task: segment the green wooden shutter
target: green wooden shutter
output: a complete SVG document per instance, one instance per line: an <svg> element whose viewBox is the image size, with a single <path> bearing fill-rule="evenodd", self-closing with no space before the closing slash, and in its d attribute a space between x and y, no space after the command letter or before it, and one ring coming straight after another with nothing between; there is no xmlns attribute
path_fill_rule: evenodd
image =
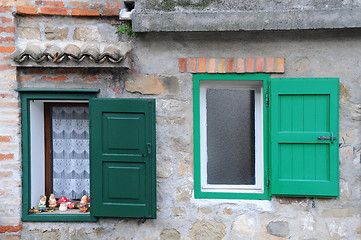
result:
<svg viewBox="0 0 361 240"><path fill-rule="evenodd" d="M316 78L308 79L271 79L271 92L270 101L271 113L270 117L271 125L271 191L273 195L311 196L330 197L339 197L338 168L339 159L338 148L338 114L339 100L338 96L339 80L335 78L327 78L322 79ZM327 140L318 140L320 136L325 136ZM331 140L332 135L337 140Z"/></svg>
<svg viewBox="0 0 361 240"><path fill-rule="evenodd" d="M98 217L109 217L156 218L156 173L155 168L156 164L155 159L155 101L148 99L94 99L90 100L90 147L91 154L90 158L91 186L91 214Z"/></svg>

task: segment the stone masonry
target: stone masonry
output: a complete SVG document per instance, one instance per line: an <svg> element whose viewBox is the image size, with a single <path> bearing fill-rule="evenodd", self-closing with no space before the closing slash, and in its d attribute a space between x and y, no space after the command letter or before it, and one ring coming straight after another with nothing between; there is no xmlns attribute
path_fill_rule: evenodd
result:
<svg viewBox="0 0 361 240"><path fill-rule="evenodd" d="M135 38L115 34L115 24L121 24L118 14L123 5L122 1L81 0L77 1L0 0L0 240L26 239L165 239L169 240L190 239L275 239L320 240L361 239L361 101L361 29L267 31L197 32L146 32ZM193 193L193 115L192 74L199 72L199 64L207 64L206 72L214 67L214 73L237 72L238 60L243 59L254 67L253 72L267 72L272 78L305 77L340 77L339 125L340 199L274 197L270 200L235 200L195 199ZM22 191L21 118L19 95L16 88L100 88L99 97L114 98L156 98L157 180L157 219L147 221L143 224L137 219L101 218L96 222L25 222L21 221ZM130 43L133 49L129 55L130 63L128 68L85 66L79 67L74 63L50 67L44 67L35 63L25 66L16 66L10 57L19 45L45 41L54 43L65 42L114 44L122 40ZM180 11L190 7L173 5L175 1L161 0L144 5L144 1L134 1L146 9L155 6L166 7L168 2L172 8ZM191 1L199 7L208 1ZM266 65L272 61L273 72ZM293 8L302 8L301 4L294 4ZM214 0L209 7L216 8ZM279 1L272 1L277 7Z"/></svg>

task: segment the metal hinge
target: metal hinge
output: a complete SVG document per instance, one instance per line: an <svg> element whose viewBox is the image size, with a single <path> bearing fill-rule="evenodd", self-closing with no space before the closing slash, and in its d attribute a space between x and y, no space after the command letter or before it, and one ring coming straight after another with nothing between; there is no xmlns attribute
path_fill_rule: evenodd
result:
<svg viewBox="0 0 361 240"><path fill-rule="evenodd" d="M268 107L269 105L269 92L267 88L265 95L265 102Z"/></svg>
<svg viewBox="0 0 361 240"><path fill-rule="evenodd" d="M267 177L266 186L268 190L270 186L270 173L268 168L267 173Z"/></svg>

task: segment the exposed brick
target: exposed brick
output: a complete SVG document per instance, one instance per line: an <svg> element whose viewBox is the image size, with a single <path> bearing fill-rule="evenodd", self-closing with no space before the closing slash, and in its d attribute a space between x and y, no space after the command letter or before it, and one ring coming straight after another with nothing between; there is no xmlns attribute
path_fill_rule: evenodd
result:
<svg viewBox="0 0 361 240"><path fill-rule="evenodd" d="M103 9L103 10L101 14L103 16L118 16L120 12L120 9L119 8L115 8L113 9Z"/></svg>
<svg viewBox="0 0 361 240"><path fill-rule="evenodd" d="M13 70L17 68L13 66L12 66L9 64L5 65L0 65L0 71L9 70ZM12 51L8 51L1 49L5 47L0 46L0 52L6 53L10 53L14 51L15 48L14 47L8 47L10 48L14 48Z"/></svg>
<svg viewBox="0 0 361 240"><path fill-rule="evenodd" d="M208 73L215 73L216 69L216 59L214 58L209 58L208 61Z"/></svg>
<svg viewBox="0 0 361 240"><path fill-rule="evenodd" d="M119 94L123 88L120 86L116 87L114 87L113 90L115 93Z"/></svg>
<svg viewBox="0 0 361 240"><path fill-rule="evenodd" d="M0 37L0 43L7 42L7 43L11 43L15 42L15 38L13 37Z"/></svg>
<svg viewBox="0 0 361 240"><path fill-rule="evenodd" d="M245 71L245 63L244 59L240 58L238 59L237 60L237 73L244 73Z"/></svg>
<svg viewBox="0 0 361 240"><path fill-rule="evenodd" d="M0 136L0 142L10 142L11 139L10 136ZM0 158L1 160L1 155L2 155L4 154L0 154Z"/></svg>
<svg viewBox="0 0 361 240"><path fill-rule="evenodd" d="M48 7L40 7L40 10L42 14L47 15L69 15L68 12L68 10L64 8Z"/></svg>
<svg viewBox="0 0 361 240"><path fill-rule="evenodd" d="M122 4L121 2L107 2L107 8L120 8Z"/></svg>
<svg viewBox="0 0 361 240"><path fill-rule="evenodd" d="M234 72L234 58L230 58L228 59L227 60L227 72Z"/></svg>
<svg viewBox="0 0 361 240"><path fill-rule="evenodd" d="M18 232L22 230L22 225L18 225L16 226L0 226L0 233L13 232Z"/></svg>
<svg viewBox="0 0 361 240"><path fill-rule="evenodd" d="M267 58L266 59L266 71L267 73L274 72L274 59L273 57L269 57Z"/></svg>
<svg viewBox="0 0 361 240"><path fill-rule="evenodd" d="M10 23L14 20L12 18L2 17L0 17L1 18L1 22L4 23Z"/></svg>
<svg viewBox="0 0 361 240"><path fill-rule="evenodd" d="M44 76L42 80L45 81L66 81L67 79L67 77L65 76L52 77L48 77Z"/></svg>
<svg viewBox="0 0 361 240"><path fill-rule="evenodd" d="M279 73L284 73L284 58L276 58L276 72Z"/></svg>
<svg viewBox="0 0 361 240"><path fill-rule="evenodd" d="M64 6L63 2L61 1L45 1L41 0L39 1L35 1L36 6L37 5L40 5L54 7L63 8Z"/></svg>
<svg viewBox="0 0 361 240"><path fill-rule="evenodd" d="M9 6L0 6L0 12L11 12L12 10L13 9Z"/></svg>
<svg viewBox="0 0 361 240"><path fill-rule="evenodd" d="M73 1L69 2L70 6L79 7L88 7L91 5L87 2L82 2Z"/></svg>
<svg viewBox="0 0 361 240"><path fill-rule="evenodd" d="M264 58L256 58L256 72L264 72Z"/></svg>
<svg viewBox="0 0 361 240"><path fill-rule="evenodd" d="M197 62L196 58L190 58L188 63L189 65L189 72L194 73L198 72L197 71Z"/></svg>
<svg viewBox="0 0 361 240"><path fill-rule="evenodd" d="M14 154L0 154L0 160L9 160L14 158ZM0 141L1 143L1 138Z"/></svg>
<svg viewBox="0 0 361 240"><path fill-rule="evenodd" d="M179 71L182 72L187 72L187 58L180 58L179 61Z"/></svg>
<svg viewBox="0 0 361 240"><path fill-rule="evenodd" d="M137 73L135 69L128 69L125 71L129 74L136 74Z"/></svg>
<svg viewBox="0 0 361 240"><path fill-rule="evenodd" d="M4 56L0 59L0 60L5 61L10 61L10 56L8 55Z"/></svg>
<svg viewBox="0 0 361 240"><path fill-rule="evenodd" d="M26 73L31 74L46 74L50 73L50 72L49 68L27 68L26 71Z"/></svg>
<svg viewBox="0 0 361 240"><path fill-rule="evenodd" d="M53 73L56 74L82 74L82 73L81 69L77 68L57 68L53 70Z"/></svg>
<svg viewBox="0 0 361 240"><path fill-rule="evenodd" d="M33 4L29 1L31 0L4 0L0 1L2 6L8 6L12 7L15 6L13 7L22 6L30 6Z"/></svg>
<svg viewBox="0 0 361 240"><path fill-rule="evenodd" d="M218 69L218 73L225 73L226 72L225 65L225 59L219 59Z"/></svg>
<svg viewBox="0 0 361 240"><path fill-rule="evenodd" d="M38 10L39 9L35 7L23 6L19 6L16 8L17 14L23 14L27 15L25 14L32 15L39 15Z"/></svg>
<svg viewBox="0 0 361 240"><path fill-rule="evenodd" d="M83 81L86 82L93 82L97 80L99 78L95 77L86 77L86 79L85 77Z"/></svg>
<svg viewBox="0 0 361 240"><path fill-rule="evenodd" d="M71 9L71 15L74 16L100 16L99 10L95 9Z"/></svg>
<svg viewBox="0 0 361 240"><path fill-rule="evenodd" d="M10 177L14 174L10 171L0 171L0 177L3 178Z"/></svg>
<svg viewBox="0 0 361 240"><path fill-rule="evenodd" d="M206 58L198 58L198 72L201 73L205 73L207 69L206 64Z"/></svg>
<svg viewBox="0 0 361 240"><path fill-rule="evenodd" d="M254 58L247 58L246 61L246 72L250 72L250 73L254 72Z"/></svg>
<svg viewBox="0 0 361 240"><path fill-rule="evenodd" d="M15 28L11 26L7 27L3 28L5 27L0 27L0 34L1 32L10 33L15 33Z"/></svg>
<svg viewBox="0 0 361 240"><path fill-rule="evenodd" d="M19 240L22 238L18 235L6 235L5 237L4 235L4 240Z"/></svg>
<svg viewBox="0 0 361 240"><path fill-rule="evenodd" d="M36 78L33 76L20 76L20 81L23 82L30 81Z"/></svg>

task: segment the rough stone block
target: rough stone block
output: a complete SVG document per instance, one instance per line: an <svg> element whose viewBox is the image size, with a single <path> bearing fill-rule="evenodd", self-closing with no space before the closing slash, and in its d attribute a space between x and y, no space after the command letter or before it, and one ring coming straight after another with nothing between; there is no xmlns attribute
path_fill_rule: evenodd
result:
<svg viewBox="0 0 361 240"><path fill-rule="evenodd" d="M125 81L125 90L129 92L138 92L144 94L177 94L179 87L178 79L172 76L170 77L166 76L150 75L137 75Z"/></svg>
<svg viewBox="0 0 361 240"><path fill-rule="evenodd" d="M255 224L254 220L245 215L241 215L236 218L232 225L232 231L238 235L245 237L251 238L254 233Z"/></svg>
<svg viewBox="0 0 361 240"><path fill-rule="evenodd" d="M354 208L346 208L342 209L326 209L322 211L321 216L327 218L343 218L352 217L352 216L357 214L358 212L358 210Z"/></svg>
<svg viewBox="0 0 361 240"><path fill-rule="evenodd" d="M287 237L289 234L289 226L288 222L282 221L271 221L273 222L269 222L269 223L267 226L267 232L272 235L274 235L280 237Z"/></svg>
<svg viewBox="0 0 361 240"><path fill-rule="evenodd" d="M160 235L160 239L163 240L180 240L181 236L181 234L175 229L165 229L165 231L164 229Z"/></svg>
<svg viewBox="0 0 361 240"><path fill-rule="evenodd" d="M40 40L41 36L40 35L40 29L38 28L19 28L18 27L17 34L19 38L28 39L35 39Z"/></svg>
<svg viewBox="0 0 361 240"><path fill-rule="evenodd" d="M205 240L203 239L212 240L217 240L221 239L225 236L226 232L226 226L225 224L221 222L209 221L196 221L196 222L192 224L192 227L189 233L189 237L194 240Z"/></svg>
<svg viewBox="0 0 361 240"><path fill-rule="evenodd" d="M192 187L190 186L182 186L177 188L176 199L177 202L188 202L190 199L192 195Z"/></svg>
<svg viewBox="0 0 361 240"><path fill-rule="evenodd" d="M178 216L186 215L187 213L185 209L184 208L176 207L175 208L171 208L171 209L173 216L177 217Z"/></svg>
<svg viewBox="0 0 361 240"><path fill-rule="evenodd" d="M42 234L42 235L41 239L43 240L47 239L45 240L56 240L60 239L60 235L61 235L59 230L57 229L52 229L54 230L46 231Z"/></svg>
<svg viewBox="0 0 361 240"><path fill-rule="evenodd" d="M94 26L90 26L86 27L76 27L74 31L74 35L73 38L74 40L87 41L100 41L102 38L99 30L98 27Z"/></svg>
<svg viewBox="0 0 361 240"><path fill-rule="evenodd" d="M68 38L68 28L60 28L46 27L44 31L45 37L49 40L64 40Z"/></svg>
<svg viewBox="0 0 361 240"><path fill-rule="evenodd" d="M346 87L341 83L340 82L339 89L339 101L343 103L348 102L351 97L350 93L350 89Z"/></svg>

